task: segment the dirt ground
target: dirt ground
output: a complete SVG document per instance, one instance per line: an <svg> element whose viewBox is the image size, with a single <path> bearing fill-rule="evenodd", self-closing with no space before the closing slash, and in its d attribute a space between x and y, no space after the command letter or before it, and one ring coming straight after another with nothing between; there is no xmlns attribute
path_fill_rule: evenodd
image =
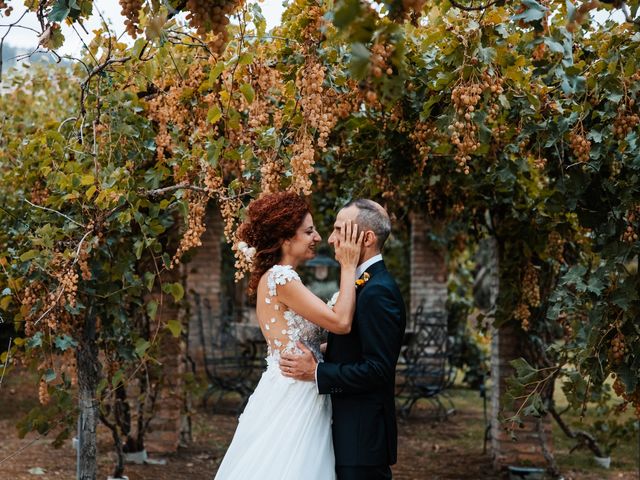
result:
<svg viewBox="0 0 640 480"><path fill-rule="evenodd" d="M468 392L455 399L458 411L446 421L437 423L431 419L432 411L427 403L419 404L409 419L399 423L399 462L393 468L395 480L497 480L505 477L492 472L490 456L482 453L484 425L480 400L475 392ZM32 434L23 439L18 438L14 422L36 402L35 394L6 379L0 390L0 430L2 437L0 444L0 480L75 479L75 453L69 441L60 449L55 450L50 445L51 439ZM193 443L175 453L166 455L149 455L153 458L164 458L167 465L127 465L125 474L132 480L170 480L182 479L197 480L212 479L235 429L236 419L232 405L226 404L227 413L216 413L200 408L193 417ZM113 462L109 432L103 427L99 428L99 479L106 480L111 472ZM638 478L636 472L603 471L597 472L566 472L565 480L630 480Z"/></svg>

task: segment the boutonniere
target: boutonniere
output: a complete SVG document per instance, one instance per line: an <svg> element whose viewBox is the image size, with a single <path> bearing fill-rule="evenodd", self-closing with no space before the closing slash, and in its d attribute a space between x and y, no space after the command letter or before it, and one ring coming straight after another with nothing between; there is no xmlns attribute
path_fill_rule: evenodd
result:
<svg viewBox="0 0 640 480"><path fill-rule="evenodd" d="M365 283L369 281L370 277L369 273L367 272L365 272L360 278L355 281L356 288L363 286Z"/></svg>

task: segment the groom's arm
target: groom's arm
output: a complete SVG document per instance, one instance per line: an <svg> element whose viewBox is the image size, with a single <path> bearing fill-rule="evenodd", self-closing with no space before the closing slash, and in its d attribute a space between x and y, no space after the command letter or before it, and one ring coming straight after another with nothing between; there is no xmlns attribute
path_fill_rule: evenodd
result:
<svg viewBox="0 0 640 480"><path fill-rule="evenodd" d="M321 363L317 365L316 378L319 394L342 394L363 393L379 390L394 382L396 365L403 336L405 321L402 317L404 310L401 299L384 285L371 285L362 292L358 301L364 307L358 309L354 324L357 323L362 349L362 361L350 363Z"/></svg>

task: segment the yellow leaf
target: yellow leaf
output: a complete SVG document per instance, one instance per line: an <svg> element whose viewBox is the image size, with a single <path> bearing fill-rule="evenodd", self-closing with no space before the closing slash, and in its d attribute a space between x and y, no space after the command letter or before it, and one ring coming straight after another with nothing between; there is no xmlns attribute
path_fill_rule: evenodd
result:
<svg viewBox="0 0 640 480"><path fill-rule="evenodd" d="M522 69L516 66L512 66L510 67L509 67L505 70L504 77L509 79L512 80L517 83L522 81L523 79Z"/></svg>
<svg viewBox="0 0 640 480"><path fill-rule="evenodd" d="M182 326L179 320L169 320L167 324L167 329L171 332L174 337L179 337L182 331Z"/></svg>
<svg viewBox="0 0 640 480"><path fill-rule="evenodd" d="M12 296L4 296L0 301L0 309L6 311L12 299Z"/></svg>
<svg viewBox="0 0 640 480"><path fill-rule="evenodd" d="M499 24L504 22L505 18L504 13L504 9L500 8L492 8L485 12L485 17L483 23L492 24Z"/></svg>
<svg viewBox="0 0 640 480"><path fill-rule="evenodd" d="M90 185L94 183L94 176L91 174L86 174L81 176L81 185Z"/></svg>
<svg viewBox="0 0 640 480"><path fill-rule="evenodd" d="M94 184L86 191L85 195L87 200L90 200L93 196L97 190Z"/></svg>

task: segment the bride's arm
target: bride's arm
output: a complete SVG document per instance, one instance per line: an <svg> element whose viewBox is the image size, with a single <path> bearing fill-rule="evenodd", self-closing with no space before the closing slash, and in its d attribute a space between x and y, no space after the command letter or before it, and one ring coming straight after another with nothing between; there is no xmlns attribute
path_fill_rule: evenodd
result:
<svg viewBox="0 0 640 480"><path fill-rule="evenodd" d="M290 282L278 287L278 299L289 308L315 324L333 333L340 334L350 333L355 307L355 272L360 255L363 233L358 234L357 224L352 226L349 221L343 228L342 237L336 244L336 258L341 265L340 293L337 301L333 308L329 307L300 282Z"/></svg>

